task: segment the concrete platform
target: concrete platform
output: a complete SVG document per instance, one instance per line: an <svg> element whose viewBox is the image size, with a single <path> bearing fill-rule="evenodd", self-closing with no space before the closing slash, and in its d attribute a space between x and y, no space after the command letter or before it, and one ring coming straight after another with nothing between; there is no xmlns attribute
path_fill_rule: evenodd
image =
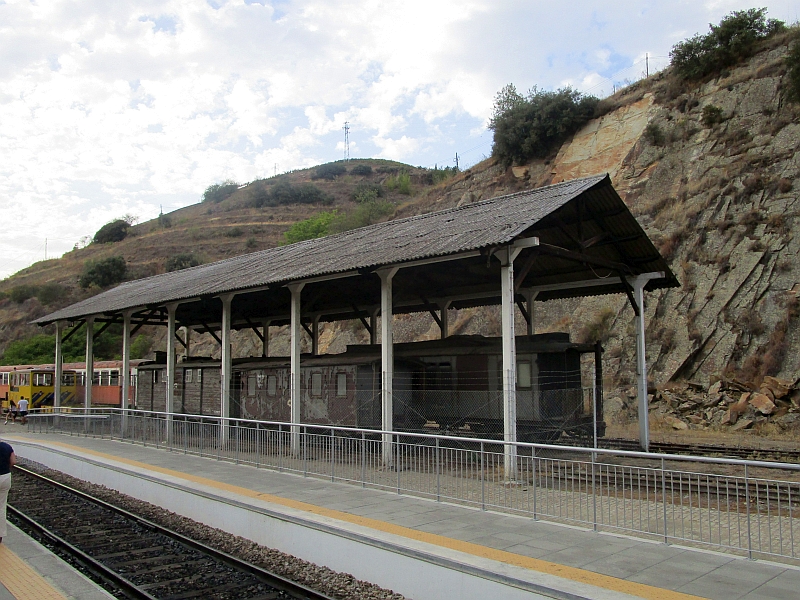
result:
<svg viewBox="0 0 800 600"><path fill-rule="evenodd" d="M0 428L0 436L13 444L18 455L159 505L196 520L394 590L416 600L440 598L629 598L633 597L673 599L702 597L723 600L766 598L786 599L796 597L800 584L800 568L581 529L337 483L101 439L27 433L20 426Z"/></svg>

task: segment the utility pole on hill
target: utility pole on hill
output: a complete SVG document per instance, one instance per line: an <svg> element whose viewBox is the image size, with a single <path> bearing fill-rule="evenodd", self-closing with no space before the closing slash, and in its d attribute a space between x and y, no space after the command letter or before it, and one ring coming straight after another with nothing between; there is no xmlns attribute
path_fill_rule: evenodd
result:
<svg viewBox="0 0 800 600"><path fill-rule="evenodd" d="M457 152L456 151L454 160L456 171L457 173L459 170L459 157Z"/></svg>
<svg viewBox="0 0 800 600"><path fill-rule="evenodd" d="M349 122L346 121L343 128L344 132L344 160L348 162L350 158L349 141Z"/></svg>

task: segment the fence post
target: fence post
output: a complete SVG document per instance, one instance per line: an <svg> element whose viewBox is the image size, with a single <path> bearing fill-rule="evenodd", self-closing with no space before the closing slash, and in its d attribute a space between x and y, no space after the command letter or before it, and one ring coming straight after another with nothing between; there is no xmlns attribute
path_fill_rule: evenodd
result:
<svg viewBox="0 0 800 600"><path fill-rule="evenodd" d="M597 532L597 503L596 482L595 475L596 463L595 461L596 455L593 451L592 456L592 486L593 508L593 530Z"/></svg>
<svg viewBox="0 0 800 600"><path fill-rule="evenodd" d="M748 554L748 559L752 560L752 547L751 526L750 503L748 468L747 464L744 465L744 479L746 503L747 534Z"/></svg>
<svg viewBox="0 0 800 600"><path fill-rule="evenodd" d="M439 439L440 438L436 437L435 442L435 455L436 489L436 496L437 502L440 502L440 452L440 448Z"/></svg>
<svg viewBox="0 0 800 600"><path fill-rule="evenodd" d="M663 456L661 459L661 478L662 500L663 511L664 531L664 543L668 545L668 537L667 514L666 491L666 486L665 481L666 477L665 468L665 462Z"/></svg>
<svg viewBox="0 0 800 600"><path fill-rule="evenodd" d="M365 487L366 482L365 479L365 466L366 454L365 433L363 430L361 433L361 477L362 487Z"/></svg>
<svg viewBox="0 0 800 600"><path fill-rule="evenodd" d="M235 464L239 465L240 443L240 436L241 432L240 427L240 423L238 420L235 422L234 431L236 436L235 449L234 458L235 456Z"/></svg>
<svg viewBox="0 0 800 600"><path fill-rule="evenodd" d="M396 450L395 455L395 466L397 475L396 480L396 486L398 496L400 493L400 457L399 436L391 433L391 437L395 440L395 446Z"/></svg>
<svg viewBox="0 0 800 600"><path fill-rule="evenodd" d="M282 425L279 424L278 431L278 467L280 473L283 469L283 447L282 436Z"/></svg>
<svg viewBox="0 0 800 600"><path fill-rule="evenodd" d="M533 484L532 482L533 492L533 519L537 521L537 497L538 493L537 488L537 467L536 448L532 446L532 455L533 471L532 476Z"/></svg>
<svg viewBox="0 0 800 600"><path fill-rule="evenodd" d="M302 441L303 455L303 476L307 478L307 456L308 436L307 427L303 427L303 437Z"/></svg>
<svg viewBox="0 0 800 600"><path fill-rule="evenodd" d="M481 450L481 458L480 462L481 474L481 504L482 510L486 511L485 498L485 461L484 442L482 441L480 446Z"/></svg>
<svg viewBox="0 0 800 600"><path fill-rule="evenodd" d="M335 451L334 447L335 435L335 431L332 427L331 431L330 448L330 459L331 473L330 477L332 483L334 480L334 457Z"/></svg>

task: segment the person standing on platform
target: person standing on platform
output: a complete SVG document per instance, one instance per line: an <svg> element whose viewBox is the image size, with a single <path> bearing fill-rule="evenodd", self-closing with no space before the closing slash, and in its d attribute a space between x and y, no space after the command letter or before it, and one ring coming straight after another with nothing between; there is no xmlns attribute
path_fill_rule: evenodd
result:
<svg viewBox="0 0 800 600"><path fill-rule="evenodd" d="M7 533L6 508L7 498L11 485L11 468L16 462L16 457L12 447L7 443L0 441L0 544Z"/></svg>
<svg viewBox="0 0 800 600"><path fill-rule="evenodd" d="M28 400L23 397L19 401L17 408L18 410L18 414L21 418L21 424L23 425L27 423L28 405Z"/></svg>
<svg viewBox="0 0 800 600"><path fill-rule="evenodd" d="M5 424L8 424L9 418L11 418L13 424L16 422L16 414L17 408L16 403L12 400L9 401L9 406L7 411L5 420Z"/></svg>

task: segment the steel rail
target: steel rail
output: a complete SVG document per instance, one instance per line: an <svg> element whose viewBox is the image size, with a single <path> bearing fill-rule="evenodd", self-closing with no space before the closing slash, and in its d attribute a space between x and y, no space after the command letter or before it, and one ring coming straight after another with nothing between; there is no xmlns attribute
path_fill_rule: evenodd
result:
<svg viewBox="0 0 800 600"><path fill-rule="evenodd" d="M14 469L36 479L114 512L157 534L163 535L229 566L253 575L264 583L299 599L308 600L335 600L334 598L282 576L242 560L232 555L205 545L182 534L81 491L20 466L16 465ZM87 560L92 565L97 565L103 572L114 573L111 577L112 584L126 590L130 587L136 590L131 597L152 600L157 599L96 561L88 555L50 531L20 511L9 505L8 509L39 531L46 537L53 539L81 560Z"/></svg>

